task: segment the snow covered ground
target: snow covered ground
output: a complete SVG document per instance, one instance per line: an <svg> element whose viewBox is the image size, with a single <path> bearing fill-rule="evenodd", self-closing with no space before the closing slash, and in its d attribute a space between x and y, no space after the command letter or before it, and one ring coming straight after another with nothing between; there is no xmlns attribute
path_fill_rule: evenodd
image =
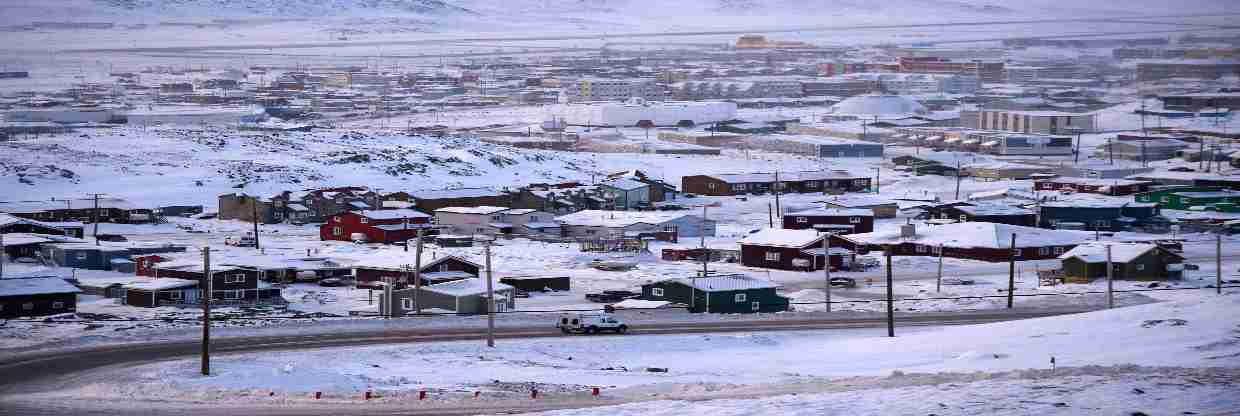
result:
<svg viewBox="0 0 1240 416"><path fill-rule="evenodd" d="M672 408L699 414L721 408L727 414L753 414L802 402L809 409L881 410L891 415L929 410L934 413L1071 414L1088 409L1114 415L1121 410L1206 412L1235 408L1240 400L1229 394L1240 380L1240 326L1230 317L1240 305L1240 292L1231 289L1226 295L1121 308L1084 314L980 325L902 330L892 339L881 330L808 331L800 332L557 338L552 340L501 340L493 350L476 341L219 356L213 359L213 375L200 377L196 361L184 360L111 370L88 377L86 386L40 396L97 399L139 396L149 400L221 400L306 405L317 390L333 401L359 401L364 390L376 393L378 403L407 403L421 391L429 391L430 401L419 406L452 406L475 400L512 400L535 388L549 400L575 400L587 397L590 387L603 387L603 399L637 403L610 409L568 411L558 414L669 414ZM701 399L751 398L743 401L700 401Z"/></svg>

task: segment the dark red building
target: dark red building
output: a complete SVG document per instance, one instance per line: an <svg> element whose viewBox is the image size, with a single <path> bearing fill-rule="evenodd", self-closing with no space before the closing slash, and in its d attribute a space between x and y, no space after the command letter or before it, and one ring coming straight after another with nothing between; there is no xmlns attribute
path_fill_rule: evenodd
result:
<svg viewBox="0 0 1240 416"><path fill-rule="evenodd" d="M783 216L783 228L793 230L809 229L840 234L864 233L873 231L874 225L874 212L869 209L820 208L811 210L787 213Z"/></svg>
<svg viewBox="0 0 1240 416"><path fill-rule="evenodd" d="M320 236L323 241L361 241L388 244L409 240L417 237L417 228L425 228L429 225L431 216L422 212L410 209L397 209L393 210L363 211L340 213L327 218L327 222L320 227Z"/></svg>
<svg viewBox="0 0 1240 416"><path fill-rule="evenodd" d="M741 249L741 262L744 266L786 270L803 271L821 270L823 266L823 240L827 234L809 230L792 230L768 228L751 234L740 241ZM851 263L851 252L841 247L831 247L830 263L833 268L843 268Z"/></svg>
<svg viewBox="0 0 1240 416"><path fill-rule="evenodd" d="M1049 179L1036 180L1034 184L1035 190L1042 191L1054 191L1088 193L1116 196L1125 196L1139 193L1148 192L1155 183L1150 181L1145 181L1121 179L1100 179L1065 177L1058 177Z"/></svg>

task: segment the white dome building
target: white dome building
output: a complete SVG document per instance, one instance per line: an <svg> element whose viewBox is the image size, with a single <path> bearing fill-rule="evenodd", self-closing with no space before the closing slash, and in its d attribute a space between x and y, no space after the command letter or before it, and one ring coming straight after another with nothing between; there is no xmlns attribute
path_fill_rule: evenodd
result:
<svg viewBox="0 0 1240 416"><path fill-rule="evenodd" d="M877 117L881 119L898 119L930 114L926 108L915 100L904 96L883 94L868 94L848 98L832 106L829 110L833 116L851 116L866 119Z"/></svg>

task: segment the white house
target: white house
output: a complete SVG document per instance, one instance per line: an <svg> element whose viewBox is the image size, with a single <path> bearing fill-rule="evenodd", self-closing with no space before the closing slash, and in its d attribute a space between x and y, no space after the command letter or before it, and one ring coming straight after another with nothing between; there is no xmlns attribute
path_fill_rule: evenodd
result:
<svg viewBox="0 0 1240 416"><path fill-rule="evenodd" d="M540 234L559 235L559 225L553 221L554 214L531 209L518 209L490 206L480 206L478 207L447 207L434 210L435 221L446 233L467 235L474 234L496 235L501 234L521 234L525 235Z"/></svg>

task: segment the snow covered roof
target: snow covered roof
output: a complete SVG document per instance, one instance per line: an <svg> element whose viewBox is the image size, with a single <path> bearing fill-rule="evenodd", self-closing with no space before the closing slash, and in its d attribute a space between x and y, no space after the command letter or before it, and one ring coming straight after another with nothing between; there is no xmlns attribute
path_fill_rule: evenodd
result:
<svg viewBox="0 0 1240 416"><path fill-rule="evenodd" d="M910 98L897 95L867 94L848 98L829 108L832 113L840 115L878 116L883 117L918 115L927 114L928 110L921 104Z"/></svg>
<svg viewBox="0 0 1240 416"><path fill-rule="evenodd" d="M780 287L776 283L743 275L725 275L721 276L713 276L701 278L677 278L666 280L678 283L704 291L711 292L771 288Z"/></svg>
<svg viewBox="0 0 1240 416"><path fill-rule="evenodd" d="M874 195L864 194L855 194L851 195L840 195L824 201L825 203L829 205L847 208L855 208L876 206L885 205L896 205L897 202L888 198Z"/></svg>
<svg viewBox="0 0 1240 416"><path fill-rule="evenodd" d="M564 225L605 227L614 228L625 227L640 223L656 225L686 217L699 218L692 215L682 213L663 211L618 211L596 210L585 210L557 217L556 221Z"/></svg>
<svg viewBox="0 0 1240 416"><path fill-rule="evenodd" d="M42 222L19 217L9 214L0 213L0 227L8 226L14 224L26 224L52 228L59 228L59 226L49 223Z"/></svg>
<svg viewBox="0 0 1240 416"><path fill-rule="evenodd" d="M625 178L618 178L599 183L600 186L606 186L626 191L638 189L649 186L647 184L636 180Z"/></svg>
<svg viewBox="0 0 1240 416"><path fill-rule="evenodd" d="M1157 245L1145 243L1130 243L1095 242L1080 245L1058 257L1064 259L1075 257L1088 263L1107 262L1106 247L1111 246L1111 262L1126 263L1135 259L1149 251L1158 247Z"/></svg>
<svg viewBox="0 0 1240 416"><path fill-rule="evenodd" d="M471 278L425 286L424 285L423 289L434 292L458 297L484 295L487 293L486 282L480 278ZM507 291L515 289L512 286L494 281L492 281L492 291Z"/></svg>
<svg viewBox="0 0 1240 416"><path fill-rule="evenodd" d="M785 216L874 216L873 210L869 209L849 208L817 208L813 209L786 213Z"/></svg>
<svg viewBox="0 0 1240 416"><path fill-rule="evenodd" d="M823 236L816 231L807 229L801 230L766 228L750 234L738 242L743 245L755 245L776 247L797 248L804 248L818 242Z"/></svg>
<svg viewBox="0 0 1240 416"><path fill-rule="evenodd" d="M435 213L471 214L486 215L497 213L508 210L510 208L491 206L479 206L475 207L446 207L434 210Z"/></svg>
<svg viewBox="0 0 1240 416"><path fill-rule="evenodd" d="M160 291L197 286L198 282L194 280L171 278L154 278L135 281L123 286L123 288L146 291Z"/></svg>
<svg viewBox="0 0 1240 416"><path fill-rule="evenodd" d="M838 179L852 179L860 177L852 174L846 171L837 170L819 171L779 172L779 180L782 182L791 182L815 180ZM775 182L776 173L760 173L722 174L706 175L723 181L729 183L766 183Z"/></svg>
<svg viewBox="0 0 1240 416"><path fill-rule="evenodd" d="M415 191L413 194L415 199L440 199L463 198L493 197L502 195L501 192L488 188L463 188L459 189L432 190L428 191Z"/></svg>
<svg viewBox="0 0 1240 416"><path fill-rule="evenodd" d="M1064 245L1074 245L1093 240L1095 235L1089 232L1062 230L1053 230L1022 226L983 222L964 222L931 226L918 226L914 236L907 238L902 237L900 229L892 229L868 233L852 234L845 237L850 240L866 244L895 244L910 242L926 245L942 245L948 247L973 248L1011 248L1011 234L1017 234L1016 247L1038 247Z"/></svg>
<svg viewBox="0 0 1240 416"><path fill-rule="evenodd" d="M367 218L379 220L385 220L409 218L430 218L431 216L420 211L409 209L394 209L390 210L370 210L356 211L355 213Z"/></svg>
<svg viewBox="0 0 1240 416"><path fill-rule="evenodd" d="M31 277L27 278L14 278L0 279L0 297L36 295L45 294L76 293L80 293L81 290L59 277Z"/></svg>
<svg viewBox="0 0 1240 416"><path fill-rule="evenodd" d="M979 204L973 205L966 205L954 207L957 209L970 215L977 216L1017 215L1035 215L1032 210L1001 204Z"/></svg>

